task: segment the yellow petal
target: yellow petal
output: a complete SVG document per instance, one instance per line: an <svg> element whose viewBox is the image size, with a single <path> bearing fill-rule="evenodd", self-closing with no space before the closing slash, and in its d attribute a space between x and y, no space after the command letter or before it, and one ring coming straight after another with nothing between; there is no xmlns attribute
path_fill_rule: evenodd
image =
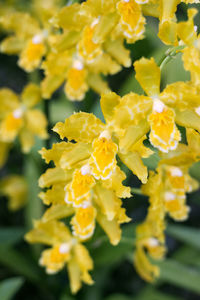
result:
<svg viewBox="0 0 200 300"><path fill-rule="evenodd" d="M7 177L6 177L0 181L0 192L4 195L8 197L9 201L8 205L10 210L17 210L24 206L27 199L27 192L28 192L27 188L27 184L24 178L20 176L15 175L11 175Z"/></svg>
<svg viewBox="0 0 200 300"><path fill-rule="evenodd" d="M74 143L66 142L62 142L60 143L53 144L53 145L52 149L48 150L44 148L42 148L39 152L42 156L46 163L48 163L52 160L55 164L56 166L60 166L61 168L66 169L78 168L82 165L84 161L90 157L91 151L92 150L90 145L83 143L80 142L75 144Z"/></svg>
<svg viewBox="0 0 200 300"><path fill-rule="evenodd" d="M53 93L55 91L61 86L65 79L65 74L61 73L63 74L57 75L55 75L49 74L45 77L41 83L42 95L45 99L49 99Z"/></svg>
<svg viewBox="0 0 200 300"><path fill-rule="evenodd" d="M108 53L104 52L103 53L100 57L99 55L92 64L87 66L89 71L97 74L101 73L104 75L111 74L115 74L119 72L122 68Z"/></svg>
<svg viewBox="0 0 200 300"><path fill-rule="evenodd" d="M136 74L135 76L138 81L147 95L154 97L160 93L160 69L156 64L153 58L149 59L145 59L144 57L134 63Z"/></svg>
<svg viewBox="0 0 200 300"><path fill-rule="evenodd" d="M33 134L40 137L40 138L45 139L48 137L47 128L47 121L45 116L41 111L34 109L36 110L29 110L25 113L26 123L26 128Z"/></svg>
<svg viewBox="0 0 200 300"><path fill-rule="evenodd" d="M112 245L116 245L120 242L121 236L121 230L119 225L117 221L114 219L111 221L107 220L107 219L103 214L99 213L97 215L97 220L100 225L106 233L108 235L110 242Z"/></svg>
<svg viewBox="0 0 200 300"><path fill-rule="evenodd" d="M110 89L107 82L100 76L102 75L91 73L91 71L88 75L87 80L88 84L96 93L100 94L109 93L110 91Z"/></svg>
<svg viewBox="0 0 200 300"><path fill-rule="evenodd" d="M137 142L147 134L150 128L149 124L146 119L141 121L137 125L133 125L129 126L125 132L124 136L119 139L119 146L120 152L125 154L127 152L132 149Z"/></svg>
<svg viewBox="0 0 200 300"><path fill-rule="evenodd" d="M113 92L109 92L111 93L101 95L101 99L100 101L101 107L104 117L106 121L106 123L110 123L113 120L114 110L117 104L118 105L120 101L120 96Z"/></svg>
<svg viewBox="0 0 200 300"><path fill-rule="evenodd" d="M114 190L116 194L117 197L122 198L127 198L131 197L130 188L131 187L124 186L122 182L126 179L126 176L124 172L117 166L111 177L107 180L104 180L102 183L103 187L104 187L107 189Z"/></svg>
<svg viewBox="0 0 200 300"><path fill-rule="evenodd" d="M167 21L163 21L165 22L160 23L159 27L159 31L158 35L159 37L165 44L170 45L176 45L178 44L177 39L177 24L175 22L166 20Z"/></svg>
<svg viewBox="0 0 200 300"><path fill-rule="evenodd" d="M34 106L38 103L40 102L41 98L40 88L36 84L30 83L24 89L21 96L22 102L27 106L25 107L29 107L29 108Z"/></svg>
<svg viewBox="0 0 200 300"><path fill-rule="evenodd" d="M107 13L102 16L96 26L94 31L93 40L96 43L103 43L109 35L116 25L118 20L118 17L116 13Z"/></svg>
<svg viewBox="0 0 200 300"><path fill-rule="evenodd" d="M34 144L35 143L34 136L30 131L25 128L24 127L21 131L20 129L19 138L21 145L23 154L24 153L28 153L30 151Z"/></svg>
<svg viewBox="0 0 200 300"><path fill-rule="evenodd" d="M95 196L94 200L101 210L102 214L104 214L109 221L113 220L114 219L117 212L117 198L115 194L112 190L109 190L104 188L99 184L98 183L95 187ZM106 198L106 202L105 200Z"/></svg>
<svg viewBox="0 0 200 300"><path fill-rule="evenodd" d="M119 64L124 66L125 67L130 67L131 65L130 51L128 50L124 47L124 43L122 39L118 39L116 40L107 40L104 47L105 47L105 49Z"/></svg>
<svg viewBox="0 0 200 300"><path fill-rule="evenodd" d="M0 140L0 168L6 163L9 152L11 145L10 143L1 142Z"/></svg>
<svg viewBox="0 0 200 300"><path fill-rule="evenodd" d="M129 129L130 125L139 125L135 129L135 131L134 136L139 130L140 132L140 126L142 130L142 128L145 122L144 123L143 119L146 119L147 115L148 115L152 108L152 99L148 97L136 94L132 92L128 94L121 98L119 104L115 107L114 111L115 113L113 119L112 117L113 126L120 135L120 131L123 135L126 128L129 133ZM137 124L140 123L140 125Z"/></svg>
<svg viewBox="0 0 200 300"><path fill-rule="evenodd" d="M73 140L85 142L92 142L95 137L99 135L104 128L104 124L97 118L92 114L82 112L71 115L67 120L66 118L65 123L61 123L61 122L57 123L53 129L53 130L59 134L62 139L66 137L69 140Z"/></svg>
<svg viewBox="0 0 200 300"><path fill-rule="evenodd" d="M47 171L40 177L39 182L39 186L43 188L45 187L49 187L54 184L57 183L67 182L66 183L70 180L71 180L72 174L72 172L70 171L67 172L62 169L58 167L56 168L51 168L47 169Z"/></svg>
<svg viewBox="0 0 200 300"><path fill-rule="evenodd" d="M93 25L95 26L86 26L83 31L82 36L77 46L78 48L78 55L84 60L88 63L92 63L96 58L97 57L102 54L101 44L93 42L93 38L95 27L98 25Z"/></svg>
<svg viewBox="0 0 200 300"><path fill-rule="evenodd" d="M30 243L40 243L49 245L53 245L67 242L71 239L71 235L69 230L64 223L54 220L48 222L44 222L40 220L34 222L34 229L29 232L25 235L25 239Z"/></svg>
<svg viewBox="0 0 200 300"><path fill-rule="evenodd" d="M140 179L142 183L146 183L148 174L147 167L144 165L140 156L137 152L133 151L135 152L129 152L125 154L120 153L119 156L122 161L136 176Z"/></svg>
<svg viewBox="0 0 200 300"><path fill-rule="evenodd" d="M53 206L60 205L65 205L66 207L66 204L64 200L65 199L65 195L66 193L64 189L66 185L66 182L63 182L59 183L53 184L52 188L47 190L46 192L40 192L39 195L40 199L42 199L43 203L47 205L52 204Z"/></svg>
<svg viewBox="0 0 200 300"><path fill-rule="evenodd" d="M3 40L0 46L0 51L4 53L6 53L10 55L15 55L22 51L25 45L25 41L23 39L19 39L19 38L15 36L10 36L12 37L8 37Z"/></svg>
<svg viewBox="0 0 200 300"><path fill-rule="evenodd" d="M151 264L147 257L147 256L144 249L142 247L138 247L134 255L134 264L137 271L141 277L145 280L149 282L152 282L155 278L159 276L160 271L158 266Z"/></svg>
<svg viewBox="0 0 200 300"><path fill-rule="evenodd" d="M140 140L131 147L130 151L133 152L138 152L142 158L147 158L151 155L155 153L149 148L145 146L144 146L143 142L148 138L145 136L143 136Z"/></svg>
<svg viewBox="0 0 200 300"><path fill-rule="evenodd" d="M74 213L74 209L72 207L68 207L65 203L64 205L60 204L55 204L57 205L52 205L51 207L47 209L42 218L42 219L44 222L48 222L54 220L62 219L70 216ZM58 198L58 195L57 196Z"/></svg>
<svg viewBox="0 0 200 300"><path fill-rule="evenodd" d="M191 149L192 147L193 152L199 153L200 151L200 136L198 132L197 132L193 129L187 128L186 130L186 134L188 145Z"/></svg>
<svg viewBox="0 0 200 300"><path fill-rule="evenodd" d="M4 89L0 89L0 118L2 119L7 116L7 114L12 112L17 109L18 109L20 104L18 96L12 91L11 90L7 88L2 88Z"/></svg>
<svg viewBox="0 0 200 300"><path fill-rule="evenodd" d="M75 258L73 259L72 259L68 262L67 267L69 278L70 283L70 287L72 294L74 294L78 292L78 291L81 287L82 286L81 281L81 271L79 266Z"/></svg>
<svg viewBox="0 0 200 300"><path fill-rule="evenodd" d="M193 45L196 38L197 38L197 34L194 28L194 19L195 15L199 12L194 8L192 9L188 9L188 21L184 22L179 22L178 25L178 35L181 40L187 45Z"/></svg>
<svg viewBox="0 0 200 300"><path fill-rule="evenodd" d="M200 102L200 97L196 90L196 88L190 83L192 82L174 82L176 83L169 84L163 91L160 95L159 98L168 106L182 110L199 107L198 106Z"/></svg>
<svg viewBox="0 0 200 300"><path fill-rule="evenodd" d="M69 30L74 30L74 29L78 31L82 29L86 22L86 16L83 15L79 13L81 8L80 4L77 3L66 6L65 5L53 19L52 21L56 26Z"/></svg>
<svg viewBox="0 0 200 300"><path fill-rule="evenodd" d="M74 246L74 251L76 261L77 259L77 263L78 263L82 273L81 277L82 281L83 281L88 284L93 284L93 281L88 272L89 271L93 269L93 262L86 247L79 243L78 243Z"/></svg>
<svg viewBox="0 0 200 300"><path fill-rule="evenodd" d="M194 112L190 110L182 111L177 110L176 113L176 123L181 126L188 128L192 128L198 130L200 133L200 117Z"/></svg>
<svg viewBox="0 0 200 300"><path fill-rule="evenodd" d="M16 12L4 15L1 19L1 23L6 30L12 31L18 36L21 38L25 38L25 39L29 38L35 34L40 30L40 27L38 21L34 18L29 15L31 14L20 12Z"/></svg>

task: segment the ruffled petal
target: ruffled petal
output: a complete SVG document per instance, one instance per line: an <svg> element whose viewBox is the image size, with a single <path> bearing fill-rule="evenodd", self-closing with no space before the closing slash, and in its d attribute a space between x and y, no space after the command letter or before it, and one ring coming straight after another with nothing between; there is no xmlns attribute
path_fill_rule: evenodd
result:
<svg viewBox="0 0 200 300"><path fill-rule="evenodd" d="M160 92L160 69L156 64L153 58L149 59L145 59L144 57L134 63L136 74L135 76L138 81L142 87L146 94L152 97L156 97Z"/></svg>
<svg viewBox="0 0 200 300"><path fill-rule="evenodd" d="M80 113L76 113L71 116L65 120L65 124L60 122L55 125L53 129L56 132L60 135L61 139L68 138L68 140L72 140L84 142L92 142L94 138L100 134L103 130L105 125L97 118L92 114L81 112Z"/></svg>

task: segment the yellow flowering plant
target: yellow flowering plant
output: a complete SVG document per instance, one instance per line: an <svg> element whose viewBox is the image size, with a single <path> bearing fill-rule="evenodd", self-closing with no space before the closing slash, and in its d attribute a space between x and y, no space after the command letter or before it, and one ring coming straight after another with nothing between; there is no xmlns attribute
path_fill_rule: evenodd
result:
<svg viewBox="0 0 200 300"><path fill-rule="evenodd" d="M10 82L0 88L0 193L3 203L8 197L8 210L16 211L24 206L24 211L9 215L0 214L4 228L0 232L0 262L27 278L33 285L34 293L22 292L22 297L65 300L72 293L74 299L125 299L127 295L122 295L120 288L127 294L132 293L138 299L172 299L149 284L162 282L179 286L200 294L200 271L194 248L199 249L199 215L200 109L200 52L199 21L196 17L199 12L199 0L89 0L83 1L51 0L33 0L27 5L21 0L15 7L15 0L5 0L0 10L0 29L2 33L0 48L2 57L8 62L16 60L17 68L12 72L16 83ZM134 267L138 275L131 273L127 281L126 272L121 272L118 279L117 266L127 269L127 263ZM25 76L18 88L18 74ZM44 245L38 248L31 245L36 243ZM36 260L43 268L36 269ZM195 268L195 272L190 272L190 264ZM24 235L26 243L19 243ZM95 285L87 289L84 284ZM186 221L186 225L174 225ZM16 227L9 227L16 222ZM112 274L114 268L117 276ZM177 280L176 273L181 275ZM64 93L60 89L63 85Z"/></svg>

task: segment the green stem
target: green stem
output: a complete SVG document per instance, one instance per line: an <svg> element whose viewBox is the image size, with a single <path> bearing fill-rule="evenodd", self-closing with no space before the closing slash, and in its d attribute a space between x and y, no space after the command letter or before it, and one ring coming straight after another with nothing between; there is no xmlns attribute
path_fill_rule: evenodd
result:
<svg viewBox="0 0 200 300"><path fill-rule="evenodd" d="M177 54L178 54L180 50L184 49L185 46L175 46L177 47L170 48L166 51L158 64L158 66L160 66L161 71L163 67L170 61L175 58Z"/></svg>
<svg viewBox="0 0 200 300"><path fill-rule="evenodd" d="M142 189L136 188L131 188L131 192L134 194L141 195L143 195L142 191L140 190Z"/></svg>
<svg viewBox="0 0 200 300"><path fill-rule="evenodd" d="M50 116L49 101L51 100L44 100L44 109L46 118L48 122L48 128L47 128L49 136L46 140L46 148L49 149L50 147L50 142L51 130L50 126L51 128L50 121Z"/></svg>

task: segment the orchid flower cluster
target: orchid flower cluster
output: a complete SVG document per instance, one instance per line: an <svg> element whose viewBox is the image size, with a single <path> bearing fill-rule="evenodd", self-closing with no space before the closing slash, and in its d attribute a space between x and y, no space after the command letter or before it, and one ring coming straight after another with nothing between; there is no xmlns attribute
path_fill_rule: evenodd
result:
<svg viewBox="0 0 200 300"><path fill-rule="evenodd" d="M62 141L54 144L51 149L42 148L39 152L47 164L53 161L54 167L49 167L39 179L39 186L45 189L39 195L44 204L48 206L42 218L34 221L34 228L26 236L26 240L31 243L42 243L50 247L42 252L39 263L46 268L47 273L54 274L67 266L71 289L74 294L81 288L82 282L92 285L93 281L89 272L93 269L93 261L84 243L93 237L96 227L100 226L113 246L121 241L121 225L131 221L123 205L122 199L132 197L131 188L125 185L126 174L123 170L125 165L142 183L141 192L149 197L149 206L146 218L137 228L134 256L134 265L143 279L152 281L159 276L159 268L154 261L164 258L166 251L165 232L167 216L177 221L182 221L188 218L190 207L186 204L187 194L198 189L200 184L189 175L189 168L200 159L200 40L193 20L198 10L192 8L188 9L188 20L178 22L175 14L179 3L199 3L199 1L181 0L166 1L162 0L88 0L81 3L63 5L63 1L56 0L46 1L34 0L30 12L13 12L9 10L0 20L1 27L11 34L1 42L1 52L19 55L18 63L27 73L37 69L44 69L44 78L39 86L30 82L19 96L7 88L0 89L0 162L2 166L6 161L8 152L14 141L19 138L23 153L28 153L34 144L34 136L44 139L48 138L47 128L48 120L38 105L42 98L49 99L56 90L64 83L64 92L70 101L81 101L90 87L101 95L100 103L104 122L91 113L81 112L74 113L63 122L58 122L53 129L59 136ZM190 72L192 80L185 82L181 81L169 84L161 91L161 69L153 58L142 58L134 62L135 77L144 91L141 95L131 92L122 97L111 91L106 81L102 76L119 72L122 68L131 66L130 50L126 49L125 43L132 44L145 37L146 16L152 16L159 19L158 36L162 42L175 48L177 52L182 52L182 58L185 70ZM15 176L2 179L0 186L0 192L10 197L10 209L17 209L23 204L27 188L23 178ZM156 151L160 159L156 170L150 172L142 159L150 157ZM185 128L186 144L181 133L180 127ZM18 191L12 191L18 185Z"/></svg>

